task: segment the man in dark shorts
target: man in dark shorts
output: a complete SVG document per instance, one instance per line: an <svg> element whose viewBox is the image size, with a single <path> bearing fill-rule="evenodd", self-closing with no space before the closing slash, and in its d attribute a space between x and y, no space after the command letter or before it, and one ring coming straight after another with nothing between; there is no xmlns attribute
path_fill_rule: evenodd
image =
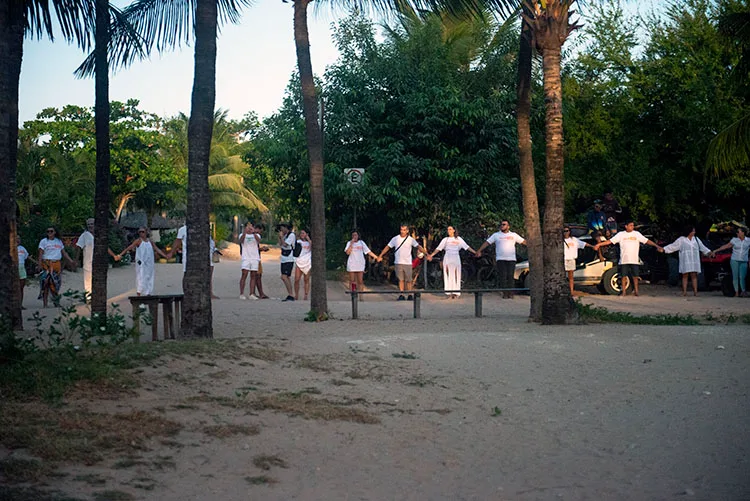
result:
<svg viewBox="0 0 750 501"><path fill-rule="evenodd" d="M281 223L278 227L278 239L281 250L281 255L280 259L281 263L281 279L287 290L288 296L282 301L294 301L292 283L290 278L294 265L295 259L292 252L296 242L296 237L292 230L291 224L287 223Z"/></svg>
<svg viewBox="0 0 750 501"><path fill-rule="evenodd" d="M640 261L639 256L640 245L645 244L650 245L656 248L658 252L663 252L663 248L647 238L639 232L634 230L634 221L628 220L625 225L625 230L617 233L609 239L595 245L594 249L598 251L600 247L612 244L619 244L620 248L620 258L619 262L621 281L621 296L625 296L627 288L626 277L633 283L635 297L639 295L639 265Z"/></svg>

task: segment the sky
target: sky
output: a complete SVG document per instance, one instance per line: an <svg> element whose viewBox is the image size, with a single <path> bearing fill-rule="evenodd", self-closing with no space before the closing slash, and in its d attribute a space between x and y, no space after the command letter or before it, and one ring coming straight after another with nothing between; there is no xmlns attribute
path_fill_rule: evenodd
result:
<svg viewBox="0 0 750 501"><path fill-rule="evenodd" d="M246 112L255 111L261 119L271 114L281 106L284 93L292 73L296 70L296 56L293 35L293 8L291 3L284 3L280 0L258 0L254 6L245 10L240 25L224 25L218 39L216 108L228 110L231 118L240 119ZM85 56L80 50L59 40L55 43L26 39L24 46L24 55L21 74L19 104L20 123L33 119L43 108L69 105L94 106L94 79L75 79L73 73ZM110 78L110 99L120 101L132 98L140 100L141 109L162 116L171 116L181 112L189 114L193 75L193 48L184 46L176 51L152 55L151 59L118 71ZM309 20L311 57L315 74L322 75L326 67L337 59L338 53L332 39L332 23L345 15L311 9ZM625 9L643 13L659 4L658 0L641 0L623 3ZM123 7L129 0L113 0L113 4Z"/></svg>

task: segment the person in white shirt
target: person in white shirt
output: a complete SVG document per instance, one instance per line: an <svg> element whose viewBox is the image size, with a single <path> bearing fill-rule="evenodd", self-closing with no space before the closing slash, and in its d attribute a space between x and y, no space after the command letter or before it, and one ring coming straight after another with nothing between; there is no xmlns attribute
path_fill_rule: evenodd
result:
<svg viewBox="0 0 750 501"><path fill-rule="evenodd" d="M310 288L310 277L309 273L311 269L311 240L307 231L302 229L299 234L299 238L296 243L301 246L300 252L295 261L295 269L294 294L295 300L299 300L300 281L304 275L304 300L308 299Z"/></svg>
<svg viewBox="0 0 750 501"><path fill-rule="evenodd" d="M620 250L620 258L621 296L626 296L627 285L624 281L624 277L628 277L633 284L635 297L639 295L639 258L640 244L646 244L654 247L660 252L664 252L663 248L647 238L639 232L634 230L634 221L630 220L625 223L625 231L621 231L617 233L609 239L595 245L593 249L598 250L600 247L612 244L619 244Z"/></svg>
<svg viewBox="0 0 750 501"><path fill-rule="evenodd" d="M136 271L136 293L138 296L145 295L151 295L153 291L155 272L155 254L167 259L168 255L161 250L150 240L148 231L144 226L138 229L138 238L134 241L117 256L121 258L125 254L131 252L134 248L136 251L135 259Z"/></svg>
<svg viewBox="0 0 750 501"><path fill-rule="evenodd" d="M700 254L708 255L712 252L695 235L696 231L693 226L688 226L685 231L683 236L681 236L671 244L667 245L663 247L665 253L670 253L679 251L679 272L682 276L682 296L687 296L687 287L688 277L690 277L694 296L698 296L697 276L701 271Z"/></svg>
<svg viewBox="0 0 750 501"><path fill-rule="evenodd" d="M439 245L431 254L427 255L426 260L431 261L438 252L444 251L444 257L442 263L444 282L444 289L449 299L457 299L460 295L462 269L461 265L460 250L467 250L473 254L477 252L469 246L461 237L457 236L454 226L447 226L447 232L448 236L442 239Z"/></svg>
<svg viewBox="0 0 750 501"><path fill-rule="evenodd" d="M45 309L48 304L48 298L51 293L53 302L56 307L59 306L60 297L62 268L61 261L63 256L72 267L75 268L75 263L65 251L63 242L60 240L58 231L53 227L46 229L47 237L41 240L38 246L38 261L42 269L40 276L40 293L38 299L42 299Z"/></svg>
<svg viewBox="0 0 750 501"><path fill-rule="evenodd" d="M347 260L347 271L349 274L350 286L351 290L364 291L363 276L366 264L365 260L365 256L369 256L379 262L383 260L373 253L364 241L360 239L359 231L355 230L351 234L351 240L347 242L345 249L345 253L349 256ZM358 300L363 301L363 296L360 295Z"/></svg>
<svg viewBox="0 0 750 501"><path fill-rule="evenodd" d="M26 260L35 261L30 255L25 247L21 244L21 240L20 236L17 236L17 244L18 266L20 286L20 293L21 305L23 304L23 300L24 292L27 276L25 264ZM23 305L21 309L24 309Z"/></svg>
<svg viewBox="0 0 750 501"><path fill-rule="evenodd" d="M748 295L746 284L748 269L748 256L750 249L750 240L746 236L746 228L742 227L738 227L736 231L736 237L731 239L731 241L715 250L714 253L731 248L732 252L730 262L733 278L733 285L735 292L735 297L744 296Z"/></svg>
<svg viewBox="0 0 750 501"><path fill-rule="evenodd" d="M572 237L570 228L566 226L563 230L564 240L564 265L568 278L571 297L574 293L574 274L576 267L576 261L578 257L578 250L587 247L595 248L593 246L575 237Z"/></svg>
<svg viewBox="0 0 750 501"><path fill-rule="evenodd" d="M254 290L250 290L251 294L255 294L259 299L267 299L270 297L266 295L263 290L262 279L263 272L262 259L259 263L257 275L256 285L257 295ZM265 227L263 223L258 223L254 225L254 230L259 239L262 240L262 232L264 231ZM269 247L265 245L261 245L259 249L261 257L263 252L269 252Z"/></svg>
<svg viewBox="0 0 750 501"><path fill-rule="evenodd" d="M510 231L510 225L508 220L502 220L500 226L500 231L493 234L480 246L476 253L476 257L481 257L482 251L490 245L495 244L496 264L496 268L498 275L499 288L504 289L512 289L514 286L514 276L516 261L516 244L526 245L525 239L516 233ZM503 298L513 298L513 292L511 291L503 291Z"/></svg>
<svg viewBox="0 0 750 501"><path fill-rule="evenodd" d="M79 256L82 249L83 255L82 265L84 290L86 294L87 301L90 301L90 297L92 289L92 280L94 237L95 221L93 217L86 220L86 229L79 237L76 243L76 250L75 261L78 262ZM107 253L117 261L119 261L119 257L109 248Z"/></svg>
<svg viewBox="0 0 750 501"><path fill-rule="evenodd" d="M259 298L254 294L260 262L260 237L255 231L253 223L247 222L243 233L239 238L239 242L241 254L241 276L239 284L240 292L239 299L244 300L249 299L245 294L245 285L248 273L250 274L250 293L249 298L254 300Z"/></svg>
<svg viewBox="0 0 750 501"><path fill-rule="evenodd" d="M288 294L282 301L294 301L293 291L292 287L291 276L294 265L295 259L292 253L296 242L296 237L292 230L292 225L288 223L282 223L278 225L278 241L281 251L280 261L281 279L285 286Z"/></svg>
<svg viewBox="0 0 750 501"><path fill-rule="evenodd" d="M395 259L395 270L397 278L399 282L399 290L404 292L406 283L411 284L413 272L412 269L412 249L416 247L418 251L427 254L427 252L413 237L409 236L409 229L407 225L401 224L399 235L393 237L383 249L378 257L379 261L390 249L394 249ZM398 301L409 300L413 299L412 295L408 295L406 299L402 293L397 298Z"/></svg>

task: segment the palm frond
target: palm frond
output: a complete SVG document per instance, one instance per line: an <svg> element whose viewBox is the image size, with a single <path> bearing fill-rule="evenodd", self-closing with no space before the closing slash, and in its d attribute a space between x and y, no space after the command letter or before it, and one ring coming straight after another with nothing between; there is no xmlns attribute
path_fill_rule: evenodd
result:
<svg viewBox="0 0 750 501"><path fill-rule="evenodd" d="M355 9L361 12L373 14L386 19L395 14L402 14L413 15L417 12L424 11L434 11L445 12L456 16L479 15L488 10L498 13L501 17L505 18L512 15L515 10L519 8L522 0L336 0L328 2L314 2L314 13L319 14L324 8L331 9L335 12L340 10L347 11Z"/></svg>
<svg viewBox="0 0 750 501"><path fill-rule="evenodd" d="M94 24L95 0L25 0L25 32L32 37L39 38L46 36L54 41L54 26L58 25L62 36L66 41L75 43L84 50L88 50L92 44L93 31L88 28ZM52 14L54 8L54 19Z"/></svg>
<svg viewBox="0 0 750 501"><path fill-rule="evenodd" d="M750 169L750 114L743 117L723 130L709 143L706 168L709 175L716 177L730 174L740 169Z"/></svg>
<svg viewBox="0 0 750 501"><path fill-rule="evenodd" d="M245 187L242 177L236 174L228 173L222 173L208 176L209 188L211 190L212 202L215 205L233 205L256 209L266 213L269 210L253 191ZM231 200L233 203L218 203L218 199L225 200Z"/></svg>

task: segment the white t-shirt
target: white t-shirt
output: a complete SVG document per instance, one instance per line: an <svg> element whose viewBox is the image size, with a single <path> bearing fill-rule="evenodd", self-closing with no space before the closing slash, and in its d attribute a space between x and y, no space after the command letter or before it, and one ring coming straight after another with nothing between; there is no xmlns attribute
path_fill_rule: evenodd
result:
<svg viewBox="0 0 750 501"><path fill-rule="evenodd" d="M176 238L182 241L182 256L183 272L186 272L187 254L187 229L186 225L179 228Z"/></svg>
<svg viewBox="0 0 750 501"><path fill-rule="evenodd" d="M17 246L18 261L19 267L21 267L25 266L25 262L29 255L28 251L26 250L24 246L20 245Z"/></svg>
<svg viewBox="0 0 750 501"><path fill-rule="evenodd" d="M736 261L747 262L750 249L750 239L746 237L744 240L740 240L738 237L734 237L730 242L733 244L731 259Z"/></svg>
<svg viewBox="0 0 750 501"><path fill-rule="evenodd" d="M61 240L56 238L51 240L47 238L45 238L40 241L38 248L43 250L42 259L47 260L57 261L62 259L62 253L64 246Z"/></svg>
<svg viewBox="0 0 750 501"><path fill-rule="evenodd" d="M254 233L250 234L243 234L242 239L241 247L242 253L242 261L260 260L259 243L260 238L257 234Z"/></svg>
<svg viewBox="0 0 750 501"><path fill-rule="evenodd" d="M586 247L586 243L575 237L571 237L564 239L565 248L564 249L564 260L576 260L578 256L578 249L582 249Z"/></svg>
<svg viewBox="0 0 750 501"><path fill-rule="evenodd" d="M281 249L293 249L296 242L296 237L293 232L289 232L284 240L284 244ZM280 260L281 263L285 263L294 262L295 260L292 252L287 256L281 255Z"/></svg>
<svg viewBox="0 0 750 501"><path fill-rule="evenodd" d="M609 240L614 244L620 244L620 259L619 264L639 264L639 251L641 243L645 243L649 240L639 232L634 230L630 232L624 231L619 232Z"/></svg>
<svg viewBox="0 0 750 501"><path fill-rule="evenodd" d="M83 269L88 270L92 270L93 255L94 237L89 231L84 231L80 236L78 240L76 245L83 250Z"/></svg>
<svg viewBox="0 0 750 501"><path fill-rule="evenodd" d="M524 238L514 232L508 231L506 234L500 231L491 235L487 240L487 244L495 244L496 258L497 261L516 261L516 253L515 244L524 242Z"/></svg>
<svg viewBox="0 0 750 501"><path fill-rule="evenodd" d="M465 250L469 248L468 244L460 237L447 237L442 239L442 240L436 249L436 251L440 251L444 250L446 256L459 256L459 250Z"/></svg>
<svg viewBox="0 0 750 501"><path fill-rule="evenodd" d="M365 268L365 255L370 253L371 251L365 242L361 240L354 242L350 241L346 243L345 253L351 246L352 250L348 257L347 264L347 272L363 272Z"/></svg>
<svg viewBox="0 0 750 501"><path fill-rule="evenodd" d="M395 249L398 248L394 264L411 266L412 262L412 248L419 246L418 242L410 236L405 237L406 241L404 243L404 237L397 235L390 240L388 246Z"/></svg>

